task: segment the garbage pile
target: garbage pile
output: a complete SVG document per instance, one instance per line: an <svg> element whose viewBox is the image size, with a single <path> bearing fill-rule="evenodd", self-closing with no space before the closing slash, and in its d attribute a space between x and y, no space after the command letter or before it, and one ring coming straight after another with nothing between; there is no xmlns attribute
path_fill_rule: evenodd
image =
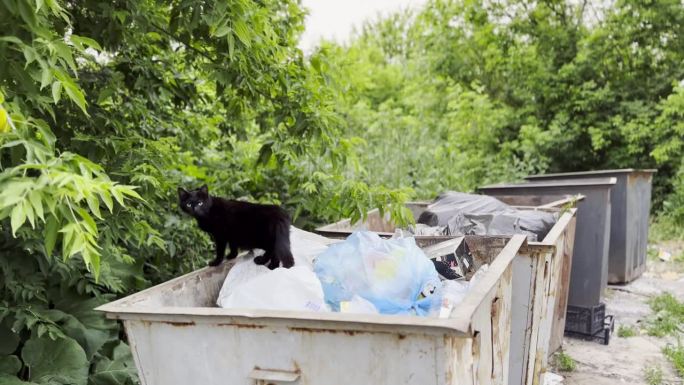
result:
<svg viewBox="0 0 684 385"><path fill-rule="evenodd" d="M416 244L413 237L382 239L375 233L363 231L355 232L345 240L334 243L328 239L293 227L290 234L292 252L295 259L295 267L288 269L280 268L273 270L253 263L254 254L250 253L236 262L229 272L218 296L217 305L224 308L253 308L275 310L409 315L448 318L452 311L463 299L473 284L486 269L486 265L480 268L470 281L465 281L462 274L438 272L435 265ZM457 279L446 279L445 274ZM448 264L446 259L440 263Z"/></svg>
<svg viewBox="0 0 684 385"><path fill-rule="evenodd" d="M418 218L415 225L411 226L407 229L410 234L417 235L450 235L454 236L463 235L501 235L526 234L529 241L542 240L557 221L556 215L548 212L533 210L522 210L514 208L490 196L449 191L439 195Z"/></svg>

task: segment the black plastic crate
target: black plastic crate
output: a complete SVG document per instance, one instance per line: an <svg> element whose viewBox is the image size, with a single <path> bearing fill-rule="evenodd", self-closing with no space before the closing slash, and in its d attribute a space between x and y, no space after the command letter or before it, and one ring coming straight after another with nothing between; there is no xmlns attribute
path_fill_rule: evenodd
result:
<svg viewBox="0 0 684 385"><path fill-rule="evenodd" d="M592 340L597 339L601 340L603 344L607 345L610 339L610 335L614 329L614 317L610 315L606 315L606 311L605 304L602 303L596 306L590 307L572 306L568 304L566 317L565 334L568 336Z"/></svg>

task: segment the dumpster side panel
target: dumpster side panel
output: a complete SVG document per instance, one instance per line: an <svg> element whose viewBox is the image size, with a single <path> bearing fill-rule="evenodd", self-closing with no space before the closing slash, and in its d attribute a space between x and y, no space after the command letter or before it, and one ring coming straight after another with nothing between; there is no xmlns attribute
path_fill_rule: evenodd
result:
<svg viewBox="0 0 684 385"><path fill-rule="evenodd" d="M532 319L530 339L530 347L525 363L526 367L525 372L525 377L522 378L522 383L527 385L532 384L539 375L538 367L535 362L540 345L540 335L544 313L545 296L544 284L545 272L548 268L550 257L548 253L542 254L535 254L535 276L533 277L532 306Z"/></svg>
<svg viewBox="0 0 684 385"><path fill-rule="evenodd" d="M625 174L616 175L617 182L611 191L611 220L609 250L608 258L609 262L608 273L608 281L613 283L624 282L631 260L630 256L634 249L634 245L638 241L628 236L631 231L627 230L634 227L633 221L636 219L635 213L629 213L628 207L634 203L635 194L628 188L628 182L629 176Z"/></svg>
<svg viewBox="0 0 684 385"><path fill-rule="evenodd" d="M562 237L556 243L557 248L556 253L560 255L562 261L557 289L555 308L555 312L550 337L548 354L549 356L561 348L564 334L569 291L570 274L572 267L574 242L575 238L576 220L576 216L573 216L565 230Z"/></svg>
<svg viewBox="0 0 684 385"><path fill-rule="evenodd" d="M208 323L180 324L168 322L126 321L126 326L143 385L185 385L189 384L220 385L230 384L253 385L257 379L250 374L256 369L273 373L294 374L300 377L292 384L327 384L331 385L366 384L445 384L446 377L437 367L445 368L454 352L447 352L442 348L444 339L433 335L348 332L284 327L249 327Z"/></svg>
<svg viewBox="0 0 684 385"><path fill-rule="evenodd" d="M512 263L507 268L494 288L490 291L485 299L473 314L471 325L473 332L473 355L474 363L473 372L475 376L474 383L479 385L496 384L504 385L508 383L511 323L512 273Z"/></svg>
<svg viewBox="0 0 684 385"><path fill-rule="evenodd" d="M511 327L510 356L509 367L509 385L522 385L527 373L527 363L530 352L530 345L531 335L533 331L532 322L532 314L534 303L534 292L536 284L532 277L536 273L538 260L529 255L520 255L515 258L513 262L513 283L512 312L519 310L522 316L512 316Z"/></svg>

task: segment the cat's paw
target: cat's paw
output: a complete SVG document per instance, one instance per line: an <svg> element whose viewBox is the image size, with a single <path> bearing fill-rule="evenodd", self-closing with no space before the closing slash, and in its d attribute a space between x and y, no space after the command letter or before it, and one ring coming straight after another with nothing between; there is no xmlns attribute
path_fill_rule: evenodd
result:
<svg viewBox="0 0 684 385"><path fill-rule="evenodd" d="M264 265L270 261L268 260L272 259L270 257L265 255L261 255L254 258L254 263L258 265Z"/></svg>
<svg viewBox="0 0 684 385"><path fill-rule="evenodd" d="M273 270L279 267L280 266L280 262L276 259L272 259L270 263L269 263L267 267L271 270Z"/></svg>
<svg viewBox="0 0 684 385"><path fill-rule="evenodd" d="M215 259L208 263L208 266L215 267L220 265L223 261L223 259Z"/></svg>
<svg viewBox="0 0 684 385"><path fill-rule="evenodd" d="M294 260L283 260L282 263L282 267L290 269L288 268L290 268L294 266Z"/></svg>

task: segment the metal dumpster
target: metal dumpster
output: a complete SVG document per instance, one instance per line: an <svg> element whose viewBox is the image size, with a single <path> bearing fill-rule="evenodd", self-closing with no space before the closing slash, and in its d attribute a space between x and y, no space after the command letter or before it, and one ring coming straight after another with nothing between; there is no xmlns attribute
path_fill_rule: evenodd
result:
<svg viewBox="0 0 684 385"><path fill-rule="evenodd" d="M645 271L648 240L648 230L650 215L651 185L653 174L658 170L648 169L644 170L630 169L621 169L619 170L607 170L537 175L525 177L531 181L581 179L601 177L615 177L617 181L611 192L611 220L610 241L608 259L608 283L627 283L639 277Z"/></svg>
<svg viewBox="0 0 684 385"><path fill-rule="evenodd" d="M384 384L459 385L506 384L508 380L508 357L510 338L513 260L525 243L525 236L516 236L509 239L477 240L472 252L476 260L490 263L489 268L448 319L420 317L216 308L214 303L232 263L228 262L216 268L205 268L100 307L108 317L123 321L139 374L142 385L307 384L342 385L355 384Z"/></svg>
<svg viewBox="0 0 684 385"><path fill-rule="evenodd" d="M577 222L577 231L575 235L567 305L571 316L565 323L565 332L572 334L581 334L591 337L605 332L603 322L590 322L588 332L578 319L585 320L587 312L592 315L605 313L605 306L602 302L603 292L607 285L608 259L608 250L610 235L610 220L611 210L610 191L616 182L616 178L595 178L580 180L548 181L531 182L522 184L504 184L485 186L477 190L491 196L581 194L585 197L578 203ZM559 346L562 335L556 335L551 346Z"/></svg>
<svg viewBox="0 0 684 385"><path fill-rule="evenodd" d="M541 242L530 242L520 252L513 265L513 300L510 354L509 385L538 384L547 367L549 355L561 347L565 323L569 276L572 257L575 232L575 208L561 209L554 207L531 208L559 213L559 218L554 226ZM317 228L316 233L335 238L345 238L357 229L363 228L387 237L392 236L397 226L390 221L388 214L381 216L378 210L371 210L365 221L353 224L347 219ZM572 197L565 194L558 194L552 198L508 199L506 203L519 203L527 205L539 204L552 206L564 206L573 204L583 197ZM453 237L443 236L416 236L416 243L423 245L429 245ZM414 202L406 204L416 219L429 206L429 202Z"/></svg>

